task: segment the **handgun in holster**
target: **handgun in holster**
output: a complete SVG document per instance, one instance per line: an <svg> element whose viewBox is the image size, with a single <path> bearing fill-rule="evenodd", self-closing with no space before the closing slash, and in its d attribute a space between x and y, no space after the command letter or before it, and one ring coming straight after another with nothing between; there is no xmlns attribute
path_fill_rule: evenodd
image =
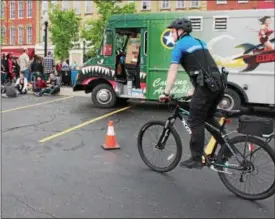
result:
<svg viewBox="0 0 275 219"><path fill-rule="evenodd" d="M202 71L200 70L196 70L198 71L194 71L190 72L190 76L195 79L197 86L203 87L204 85L204 76Z"/></svg>

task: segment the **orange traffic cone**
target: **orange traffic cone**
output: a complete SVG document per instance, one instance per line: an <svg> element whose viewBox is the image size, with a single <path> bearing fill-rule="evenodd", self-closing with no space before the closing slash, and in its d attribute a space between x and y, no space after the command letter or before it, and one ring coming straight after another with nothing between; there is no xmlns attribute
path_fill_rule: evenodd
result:
<svg viewBox="0 0 275 219"><path fill-rule="evenodd" d="M113 125L113 121L109 121L108 125L107 136L106 134L105 142L102 146L103 149L108 150L120 149L120 147L116 142L116 138Z"/></svg>

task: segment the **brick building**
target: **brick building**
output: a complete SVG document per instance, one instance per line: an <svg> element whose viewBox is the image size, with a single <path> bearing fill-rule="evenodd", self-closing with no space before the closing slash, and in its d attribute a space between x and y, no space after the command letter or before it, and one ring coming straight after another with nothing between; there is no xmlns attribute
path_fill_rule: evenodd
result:
<svg viewBox="0 0 275 219"><path fill-rule="evenodd" d="M139 1L126 1L129 2L135 2L137 12L147 12L145 11L152 12L160 12L164 11L171 12L189 10L206 10L207 8L207 1L197 0L161 0L157 1L153 0L143 0Z"/></svg>
<svg viewBox="0 0 275 219"><path fill-rule="evenodd" d="M207 10L238 10L253 9L257 9L258 7L258 0L213 0L207 2Z"/></svg>
<svg viewBox="0 0 275 219"><path fill-rule="evenodd" d="M39 25L39 19L36 19L39 15L38 5L39 1L26 0L22 1L18 0L2 0L1 3L1 47L1 51L5 53L12 52L13 56L17 56L22 53L22 48L28 48L28 52L32 55L34 52L34 46L37 40L38 35L37 32L37 28Z"/></svg>
<svg viewBox="0 0 275 219"><path fill-rule="evenodd" d="M273 8L274 10L275 6L275 0L259 0L258 3L258 9L269 9Z"/></svg>

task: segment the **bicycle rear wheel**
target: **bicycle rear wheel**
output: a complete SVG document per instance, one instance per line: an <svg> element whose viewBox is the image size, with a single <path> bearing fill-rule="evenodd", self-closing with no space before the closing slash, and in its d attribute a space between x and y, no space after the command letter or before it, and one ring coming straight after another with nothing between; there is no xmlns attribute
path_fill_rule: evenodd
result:
<svg viewBox="0 0 275 219"><path fill-rule="evenodd" d="M162 172L160 173L171 171L177 166L181 159L182 153L182 146L179 134L177 132L174 127L170 126L168 126L169 134L169 136L166 144L164 148L162 149L157 148L157 143L160 138L161 135L165 126L165 122L161 121L151 121L143 125L138 135L138 150L142 160L147 166L157 172ZM150 143L149 144L149 148L153 149L154 152L158 153L162 153L163 156L164 154L164 159L161 160L166 160L168 164L166 164L163 166L158 166L151 161L149 160L148 155L145 151L146 141L145 143L145 138L147 134L149 134L149 129L157 129L158 131L158 135L154 141ZM168 146L167 145L170 140L174 140L174 143L171 145L174 145L176 149L176 152L172 152Z"/></svg>
<svg viewBox="0 0 275 219"><path fill-rule="evenodd" d="M275 193L275 175L274 171L275 163L275 156L274 151L271 146L266 143L260 139L250 136L245 136L237 136L231 139L230 143L236 147L246 159L242 162L246 169L241 171L228 168L224 167L220 167L220 170L232 172L231 175L227 173L219 172L219 176L222 182L231 192L240 197L244 199L251 200L260 200L267 199ZM218 154L217 163L221 163L228 162L228 166L232 165L230 159L234 158L234 156L228 158L228 151L227 147L222 147ZM243 183L249 182L249 188L252 185L251 182L258 182L263 182L253 187L261 191L252 193L248 193L246 190L247 185ZM260 171L266 176L271 179L269 183L263 176L255 179ZM260 164L257 165L256 159L260 157L260 152L266 155L260 160ZM235 176L240 185L241 188L237 188L237 183L232 183L231 180ZM260 170L263 163L268 163L267 167ZM241 143L244 145L244 151L242 152L242 148L237 145ZM235 175L232 171L238 172ZM269 184L264 187L264 183ZM244 187L244 191L240 190ZM233 163L238 164L238 161ZM225 152L227 149L227 153ZM248 153L245 152L248 151Z"/></svg>

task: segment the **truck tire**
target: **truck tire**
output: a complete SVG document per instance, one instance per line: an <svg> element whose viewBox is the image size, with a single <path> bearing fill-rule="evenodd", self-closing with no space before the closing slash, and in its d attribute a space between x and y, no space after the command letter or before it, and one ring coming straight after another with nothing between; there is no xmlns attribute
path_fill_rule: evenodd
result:
<svg viewBox="0 0 275 219"><path fill-rule="evenodd" d="M224 109L231 110L235 110L240 109L241 105L241 98L239 94L235 91L233 89L227 88L225 91L224 97L223 98L220 103L218 107Z"/></svg>
<svg viewBox="0 0 275 219"><path fill-rule="evenodd" d="M95 87L92 91L92 96L91 94L92 100L93 102L96 107L103 108L111 108L115 106L117 101L117 98L114 90L110 85L106 84L100 84L96 86Z"/></svg>

